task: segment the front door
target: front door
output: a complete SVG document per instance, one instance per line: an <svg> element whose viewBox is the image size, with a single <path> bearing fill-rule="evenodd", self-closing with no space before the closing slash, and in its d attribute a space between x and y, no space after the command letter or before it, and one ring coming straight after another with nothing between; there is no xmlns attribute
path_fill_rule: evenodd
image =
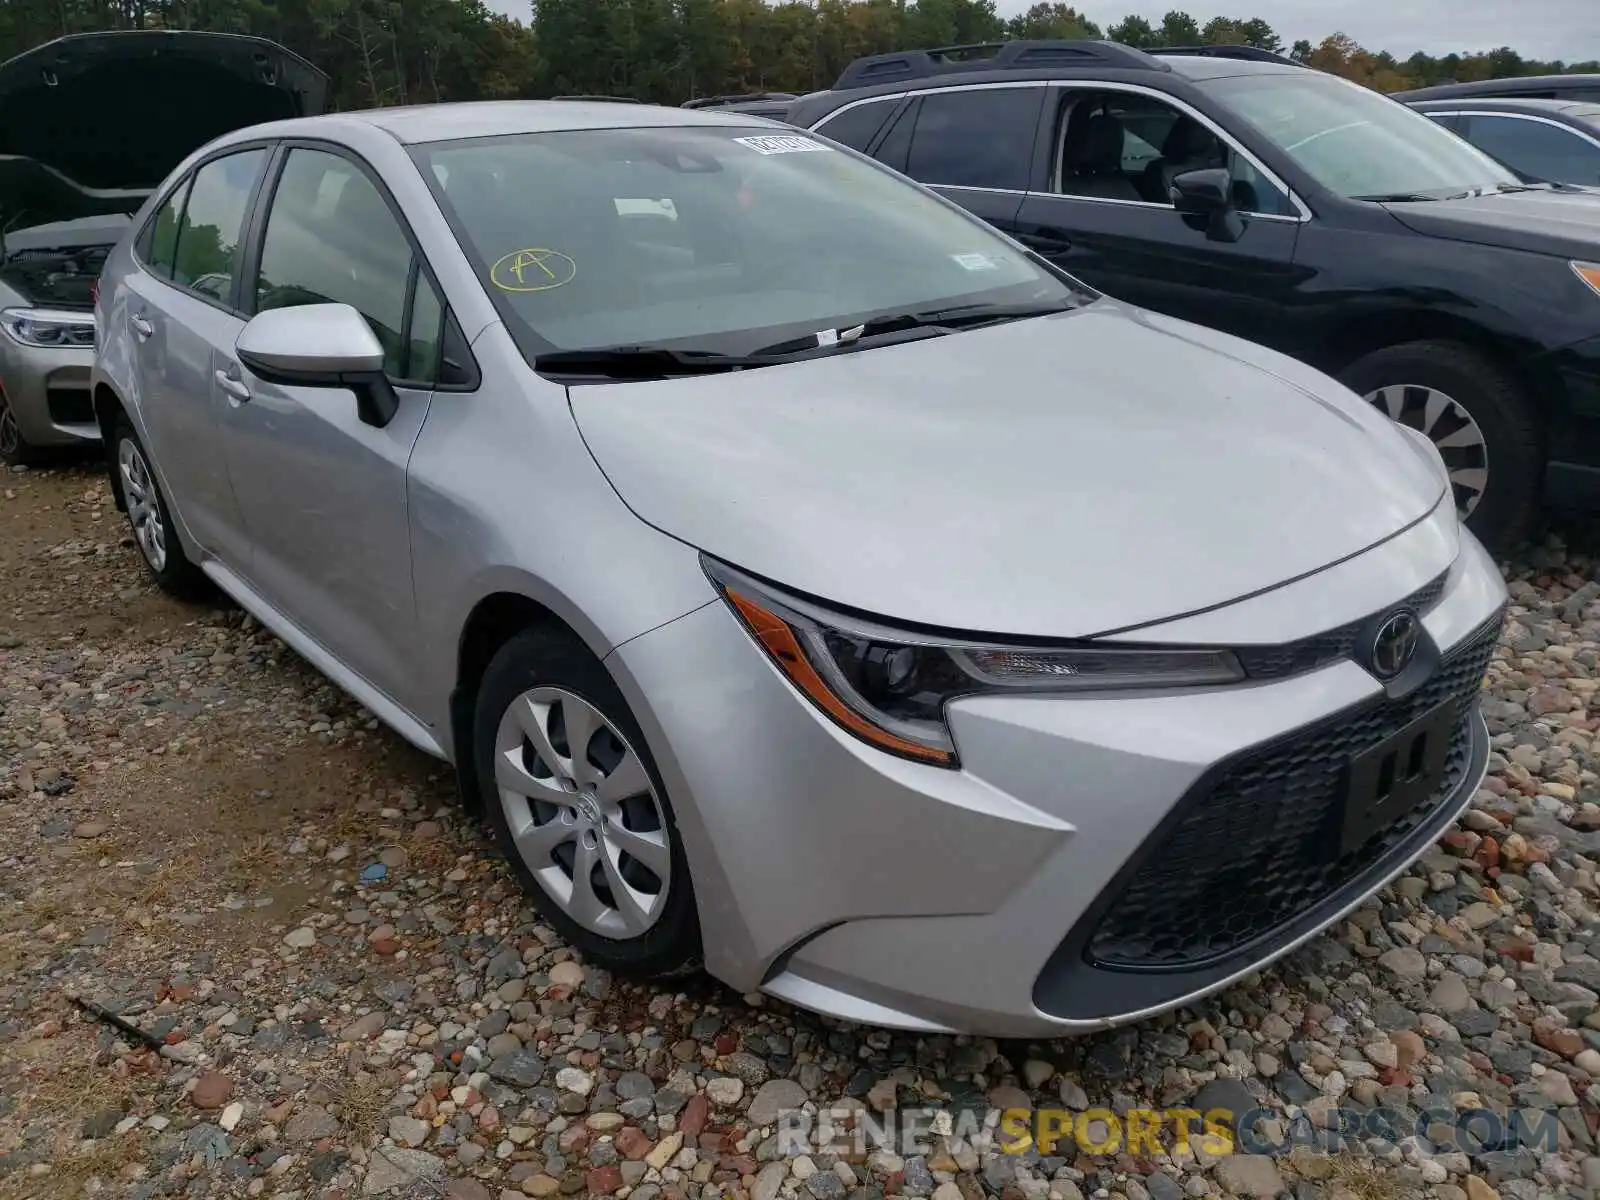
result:
<svg viewBox="0 0 1600 1200"><path fill-rule="evenodd" d="M1143 92L1061 88L1052 99L1057 145L1047 187L1030 192L1017 213L1014 236L1075 276L1115 298L1271 345L1294 281L1294 252L1301 219L1287 191L1216 130L1170 103ZM1243 229L1235 241L1210 238L1205 219L1176 212L1168 194L1172 179L1188 170L1227 167Z"/></svg>
<svg viewBox="0 0 1600 1200"><path fill-rule="evenodd" d="M231 352L219 366L224 440L229 470L253 550L249 583L342 663L408 711L416 711L412 686L416 625L409 537L407 479L408 461L430 405L444 315L438 294L419 264L397 214L361 164L329 149L295 145L287 152L264 224L257 277L250 284L252 311L308 303L348 303L363 314L387 352L386 366L400 398L398 415L383 429L362 422L354 393L344 389L279 386L256 378Z"/></svg>

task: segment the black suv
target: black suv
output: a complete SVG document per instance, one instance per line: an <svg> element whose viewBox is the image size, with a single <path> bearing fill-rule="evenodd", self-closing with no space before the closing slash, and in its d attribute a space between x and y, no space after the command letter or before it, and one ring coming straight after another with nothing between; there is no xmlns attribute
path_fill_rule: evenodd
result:
<svg viewBox="0 0 1600 1200"><path fill-rule="evenodd" d="M1600 507L1600 193L1526 184L1486 155L1406 106L1349 82L1247 47L1215 47L1150 53L1108 42L1012 42L1002 46L879 54L851 63L831 89L795 101L785 119L874 157L945 194L1075 276L1114 297L1266 344L1336 376L1383 411L1432 437L1449 466L1460 510L1487 543L1503 549L1527 533L1542 501Z"/></svg>

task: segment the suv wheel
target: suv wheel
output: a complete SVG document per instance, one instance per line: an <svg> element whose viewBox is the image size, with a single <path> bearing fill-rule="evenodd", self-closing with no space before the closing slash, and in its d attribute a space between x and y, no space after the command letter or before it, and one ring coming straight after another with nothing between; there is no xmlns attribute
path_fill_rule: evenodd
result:
<svg viewBox="0 0 1600 1200"><path fill-rule="evenodd" d="M36 460L36 450L23 436L16 418L3 392L0 392L0 463L10 466L29 465Z"/></svg>
<svg viewBox="0 0 1600 1200"><path fill-rule="evenodd" d="M186 556L145 450L125 414L116 422L112 452L113 487L123 503L134 539L148 570L159 587L170 594L185 597L199 595L206 587L206 577Z"/></svg>
<svg viewBox="0 0 1600 1200"><path fill-rule="evenodd" d="M1492 551L1505 553L1527 537L1538 511L1544 464L1540 422L1530 396L1520 384L1489 359L1463 346L1450 343L1417 342L1386 348L1362 358L1341 373L1340 380L1389 417L1427 435L1439 449L1450 474L1458 510L1469 527Z"/></svg>
<svg viewBox="0 0 1600 1200"><path fill-rule="evenodd" d="M494 657L479 688L474 725L474 753L486 809L495 837L545 917L586 958L618 973L661 976L694 966L700 951L698 920L687 863L662 781L638 726L621 693L601 663L575 637L564 631L537 627L513 638Z"/></svg>

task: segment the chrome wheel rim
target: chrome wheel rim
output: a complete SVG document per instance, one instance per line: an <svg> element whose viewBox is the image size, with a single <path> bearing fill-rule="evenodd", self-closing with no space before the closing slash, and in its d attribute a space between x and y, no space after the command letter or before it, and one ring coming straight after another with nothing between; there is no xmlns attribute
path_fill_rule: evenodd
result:
<svg viewBox="0 0 1600 1200"><path fill-rule="evenodd" d="M571 692L555 687L537 687L521 694L509 705L498 725L495 746L495 774L502 811L519 856L542 888L565 914L586 930L611 939L633 939L651 929L661 917L669 891L672 854L663 806L640 758L621 731L594 704Z"/></svg>
<svg viewBox="0 0 1600 1200"><path fill-rule="evenodd" d="M22 440L19 426L8 402L0 396L0 455L11 457L19 452Z"/></svg>
<svg viewBox="0 0 1600 1200"><path fill-rule="evenodd" d="M158 573L164 569L167 559L164 524L159 497L147 463L138 445L130 438L124 437L118 445L118 467L128 518L138 545L149 566Z"/></svg>
<svg viewBox="0 0 1600 1200"><path fill-rule="evenodd" d="M1439 450L1447 468L1458 510L1463 520L1470 516L1480 504L1488 483L1488 457L1486 441L1480 427L1468 410L1445 392L1419 385L1391 385L1369 392L1364 398L1387 417L1426 435Z"/></svg>

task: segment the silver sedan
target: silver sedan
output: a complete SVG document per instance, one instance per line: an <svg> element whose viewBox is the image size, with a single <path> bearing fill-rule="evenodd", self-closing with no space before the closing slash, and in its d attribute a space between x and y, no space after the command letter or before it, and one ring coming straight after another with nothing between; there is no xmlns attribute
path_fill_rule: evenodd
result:
<svg viewBox="0 0 1600 1200"><path fill-rule="evenodd" d="M1047 1037L1138 1019L1214 991L1310 938L1398 873L1449 826L1483 776L1489 744L1476 701L1506 598L1496 567L1458 522L1439 454L1326 377L1277 353L1104 299L929 191L838 145L739 113L569 102L425 106L261 125L215 141L181 165L141 214L102 275L94 385L119 498L155 579L175 591L217 585L408 740L451 763L551 924L593 962L647 976L704 966L732 986L885 1027Z"/></svg>

